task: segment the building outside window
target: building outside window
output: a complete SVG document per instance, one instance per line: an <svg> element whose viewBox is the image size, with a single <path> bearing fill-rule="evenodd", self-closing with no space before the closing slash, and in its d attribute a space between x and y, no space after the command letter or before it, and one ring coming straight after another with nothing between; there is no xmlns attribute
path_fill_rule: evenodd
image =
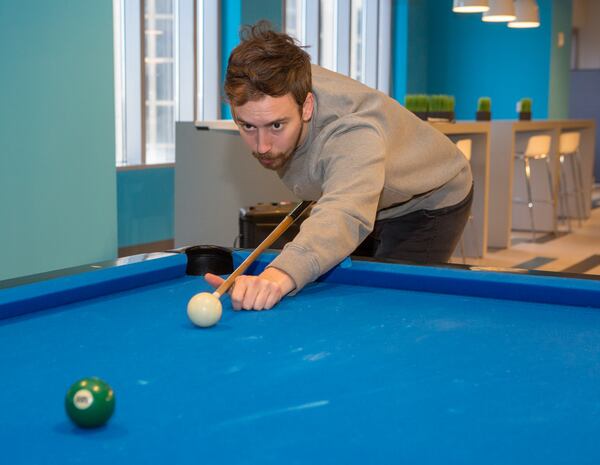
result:
<svg viewBox="0 0 600 465"><path fill-rule="evenodd" d="M146 164L166 163L175 162L175 116L177 112L176 87L176 63L175 34L176 22L174 0L144 0L144 34L143 99L144 103L143 146Z"/></svg>

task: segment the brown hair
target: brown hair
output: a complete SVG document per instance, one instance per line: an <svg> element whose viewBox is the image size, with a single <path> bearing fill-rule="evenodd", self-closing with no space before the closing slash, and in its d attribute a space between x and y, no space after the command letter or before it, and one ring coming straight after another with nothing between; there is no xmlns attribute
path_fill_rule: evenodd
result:
<svg viewBox="0 0 600 465"><path fill-rule="evenodd" d="M312 88L310 57L296 42L293 38L286 34L274 31L271 25L266 21L260 21L254 25L244 27L240 34L241 42L232 52L229 58L224 86L227 101L233 105L240 106L250 101L257 100L266 95L273 97L280 97L290 93L299 106L303 105L307 95Z"/></svg>

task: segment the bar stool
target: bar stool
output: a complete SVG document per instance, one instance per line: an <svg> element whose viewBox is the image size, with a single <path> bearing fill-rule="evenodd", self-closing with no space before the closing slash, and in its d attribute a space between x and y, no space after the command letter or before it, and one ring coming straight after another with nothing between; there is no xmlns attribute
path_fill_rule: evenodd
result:
<svg viewBox="0 0 600 465"><path fill-rule="evenodd" d="M537 135L529 137L525 150L515 152L515 160L523 161L527 196L526 201L517 197L513 197L513 203L523 203L527 204L530 218L533 239L535 242L536 236L536 231L534 217L534 203L547 203L552 205L553 211L553 229L556 234L557 209L556 208L550 161L550 155L551 137L548 135ZM531 162L535 160L543 160L546 168L550 197L545 199L534 200L532 196L531 177Z"/></svg>
<svg viewBox="0 0 600 465"><path fill-rule="evenodd" d="M585 214L585 198L583 190L583 180L581 168L579 149L580 141L580 132L566 132L561 134L559 141L560 177L560 196L564 213L568 221L569 231L571 230L570 221L571 216L569 198L575 196L575 202L576 212L578 219L578 225L581 226L581 220ZM568 190L568 185L566 181L566 160L569 160L571 170L572 189Z"/></svg>
<svg viewBox="0 0 600 465"><path fill-rule="evenodd" d="M472 150L472 139L461 139L455 142L455 144L460 151L464 154L466 159L470 162L471 158ZM462 259L463 263L466 263L466 259L464 243L464 231L460 239L459 245ZM468 227L472 229L473 227L473 217L471 213L469 215L465 229ZM475 250L479 251L479 243L476 234L472 234L475 247Z"/></svg>

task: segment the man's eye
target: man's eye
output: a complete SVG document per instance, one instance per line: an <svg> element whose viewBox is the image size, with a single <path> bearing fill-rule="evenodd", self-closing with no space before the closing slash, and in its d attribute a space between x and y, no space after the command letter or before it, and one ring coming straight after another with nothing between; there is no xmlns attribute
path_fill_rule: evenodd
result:
<svg viewBox="0 0 600 465"><path fill-rule="evenodd" d="M277 123L273 123L272 127L274 128L272 129L279 130L283 128L283 124L279 122L275 122Z"/></svg>
<svg viewBox="0 0 600 465"><path fill-rule="evenodd" d="M253 126L248 124L244 124L243 127L243 128L245 131L249 131L253 129L254 128Z"/></svg>

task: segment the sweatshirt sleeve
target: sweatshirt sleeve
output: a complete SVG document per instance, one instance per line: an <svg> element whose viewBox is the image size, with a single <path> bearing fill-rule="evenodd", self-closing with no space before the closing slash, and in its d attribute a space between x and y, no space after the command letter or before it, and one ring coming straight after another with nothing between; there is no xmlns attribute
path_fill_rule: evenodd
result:
<svg viewBox="0 0 600 465"><path fill-rule="evenodd" d="M296 285L295 293L299 291L308 283L313 281L339 263L354 251L373 229L380 195L384 185L385 171L385 158L383 141L375 129L368 127L358 127L332 136L323 147L318 159L317 171L323 180L323 190L322 195L313 208L310 216L301 224L300 231L293 241L287 244L279 255L269 266L282 270L291 276Z"/></svg>

